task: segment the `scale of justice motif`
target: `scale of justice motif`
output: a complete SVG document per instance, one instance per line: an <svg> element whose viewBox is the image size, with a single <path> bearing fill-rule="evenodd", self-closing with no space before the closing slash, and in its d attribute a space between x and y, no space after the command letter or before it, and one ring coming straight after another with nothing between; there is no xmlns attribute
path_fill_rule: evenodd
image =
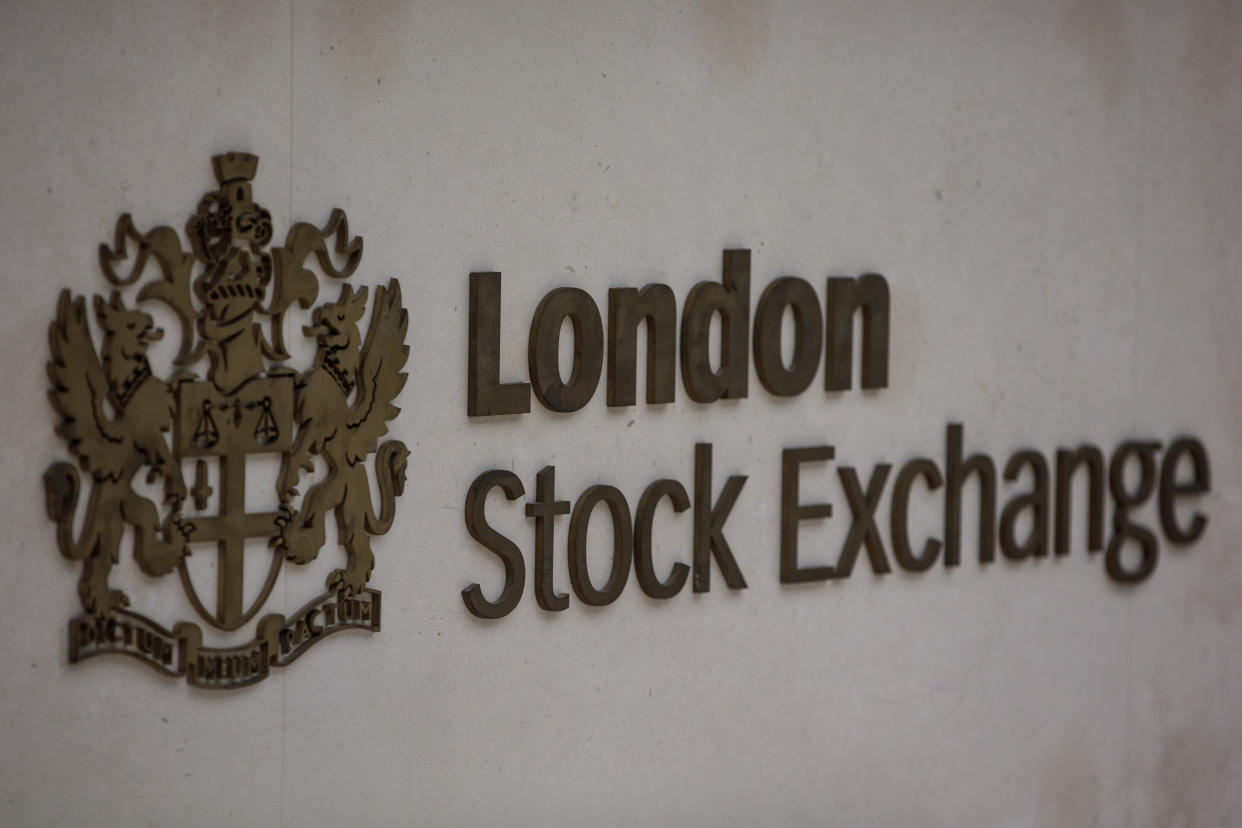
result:
<svg viewBox="0 0 1242 828"><path fill-rule="evenodd" d="M350 278L361 260L362 238L350 238L345 213L334 209L325 227L294 223L281 247L268 247L274 234L270 214L253 200L250 187L259 162L255 155L232 153L212 158L219 189L204 195L185 228L192 249L186 252L176 231L167 225L139 234L127 213L117 223L113 246L100 245L100 267L113 290L90 299L63 291L50 329L52 404L61 419L56 429L82 468L60 461L45 472L47 506L63 556L83 564L78 590L85 612L69 622L69 661L107 653L126 654L199 687L230 688L256 683L330 633L347 629L380 630L380 592L366 586L374 564L370 536L388 532L404 485L408 450L399 440L380 441L399 409L391 404L405 383L407 316L397 281L375 288L365 340L361 334L370 291L343 285L337 300L316 305L320 280L308 266L312 257L327 278ZM108 585L110 569L120 561L124 527L130 526L135 560L143 573L158 578L176 571L192 605L206 623L225 632L239 629L256 615L272 591L284 560L303 565L316 558L325 541L325 518L332 511L346 562L328 577L327 590L292 615L267 614L258 621L254 641L232 648L204 648L199 625L182 620L170 630L128 609L129 597ZM164 303L181 323L175 375L156 377L147 358L148 345L162 336L141 304ZM245 512L248 456L280 455L277 511ZM305 373L286 366L285 318L295 307L313 314L302 332L318 345L314 363ZM214 601L206 601L190 577L184 558L203 544L214 544L218 556ZM243 576L246 541L265 540L272 560L257 598L246 606ZM134 475L145 471L147 483L163 482L164 503L156 504L133 488ZM316 469L314 455L327 467L297 504L299 477ZM374 454L380 514L375 509L365 463ZM74 525L84 474L91 484L75 538ZM215 515L181 514L188 497L200 513L215 507ZM116 269L134 246L133 265L122 274ZM182 464L194 463L193 483L187 488ZM152 260L159 274L139 285ZM218 470L214 492L208 473L213 461ZM103 335L97 351L90 319Z"/></svg>

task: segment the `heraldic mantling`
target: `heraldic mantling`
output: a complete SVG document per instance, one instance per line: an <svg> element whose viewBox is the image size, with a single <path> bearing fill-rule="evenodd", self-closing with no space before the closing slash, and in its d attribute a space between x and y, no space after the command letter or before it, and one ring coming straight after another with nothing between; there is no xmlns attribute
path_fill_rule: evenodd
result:
<svg viewBox="0 0 1242 828"><path fill-rule="evenodd" d="M60 419L56 429L81 467L58 461L44 475L48 510L62 555L83 564L78 590L85 613L70 622L70 661L110 651L130 655L201 687L236 687L260 680L329 633L348 628L379 630L379 591L366 588L374 563L370 536L388 532L405 482L408 449L398 440L381 441L399 410L393 403L406 381L408 319L397 280L375 288L365 340L360 334L370 290L343 284L337 300L317 305L319 282L312 264L331 280L347 280L361 263L362 238L350 236L345 212L334 209L323 228L300 221L289 229L283 246L269 247L274 232L270 213L253 200L251 189L259 158L237 151L212 158L218 189L204 195L185 227L189 252L169 225L138 233L128 213L118 219L112 246L100 245L100 265L111 294L92 296L90 307L103 339L97 351L84 298L63 290L50 331L50 399ZM325 540L325 517L332 511L346 563L327 578L328 590L291 616L265 615L254 643L226 650L203 649L198 625L183 621L171 632L129 609L129 597L108 585L109 571L120 559L124 526L132 527L133 555L143 573L157 578L177 570L191 604L208 625L234 631L252 619L269 596L285 559L301 565L315 559ZM147 357L148 345L162 336L151 315L126 304L127 288L135 291L131 304L163 303L181 324L172 377L155 376ZM276 512L245 512L246 458L255 454L280 455ZM192 544L215 543L218 556L214 609L208 608L184 565ZM316 344L314 363L302 373L286 364L285 317L296 310L313 312L302 333ZM246 540L266 539L272 561L259 596L247 606L242 591ZM147 483L163 480L164 501L160 505L136 491L132 481L145 469ZM314 455L327 467L298 502L300 476L315 471ZM73 532L83 474L91 481L78 533ZM379 498L377 515L364 462L373 454ZM202 512L215 494L217 514L182 516L187 497ZM187 490L182 461L195 462L195 483ZM208 484L208 463L218 463L217 492ZM151 261L159 275L140 285ZM116 271L133 247L129 271Z"/></svg>

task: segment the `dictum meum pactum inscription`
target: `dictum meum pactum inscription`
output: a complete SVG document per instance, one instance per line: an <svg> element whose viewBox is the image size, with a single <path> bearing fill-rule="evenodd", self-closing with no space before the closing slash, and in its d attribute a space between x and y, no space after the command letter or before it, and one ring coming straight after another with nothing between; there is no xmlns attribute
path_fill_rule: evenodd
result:
<svg viewBox="0 0 1242 828"><path fill-rule="evenodd" d="M110 289L90 298L62 291L50 331L50 399L59 419L56 430L77 463L55 462L44 475L48 507L62 555L82 565L78 589L84 611L69 622L69 661L110 653L127 655L200 688L235 688L258 682L329 634L344 630L380 630L380 592L367 586L374 563L372 537L389 531L404 484L408 450L399 440L381 441L399 410L392 402L405 384L407 315L396 280L370 290L345 283L330 300L320 302L320 285L350 279L362 259L362 238L351 237L344 211L333 210L325 226L293 223L282 246L274 246L271 214L254 200L251 188L259 159L252 154L230 153L212 158L218 188L205 194L184 227L189 251L170 225L139 233L128 213L119 217L112 246L100 245L100 267ZM326 589L290 616L270 612L257 620L254 639L240 646L206 648L200 622L227 633L243 628L262 610L286 561L306 565L325 545L325 519L332 513L344 562L327 577ZM149 577L177 576L199 618L165 626L131 609L131 598L109 584L110 571L120 560L128 545L138 566ZM144 307L167 307L178 322L180 339L169 376L158 376L147 357L148 345L163 336ZM246 487L257 483L246 463L263 454L280 458L274 511L246 512ZM314 362L303 371L292 365L285 335L297 316L308 322L300 332L314 341ZM246 555L270 555L265 581L249 603L244 582ZM194 583L185 558L215 547L215 584ZM374 502L365 465L374 462L379 503Z"/></svg>

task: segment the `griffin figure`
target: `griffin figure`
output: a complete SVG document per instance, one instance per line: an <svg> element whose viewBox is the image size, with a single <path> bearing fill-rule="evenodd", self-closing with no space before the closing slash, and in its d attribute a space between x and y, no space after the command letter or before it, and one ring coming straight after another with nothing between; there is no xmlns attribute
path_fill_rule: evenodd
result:
<svg viewBox="0 0 1242 828"><path fill-rule="evenodd" d="M52 405L62 418L57 430L93 481L80 536L73 538L73 518L80 491L80 475L72 463L55 463L45 474L48 513L57 526L57 542L64 557L84 563L78 588L85 610L105 616L130 603L122 591L108 589L108 572L118 560L124 523L134 527L134 557L144 573L155 576L167 575L188 553L187 540L193 526L178 519L180 505L187 494L179 463L173 458L164 435L172 425L175 397L168 383L152 375L146 355L148 344L162 336L149 314L125 308L117 291L108 302L96 295L93 308L104 335L102 363L93 344L87 322L84 296L73 297L67 289L60 294L57 317L49 331L52 359L48 364ZM161 522L156 505L133 490L132 479L143 466L150 466L149 480L162 475L170 514Z"/></svg>
<svg viewBox="0 0 1242 828"><path fill-rule="evenodd" d="M404 343L408 322L397 280L390 280L388 287L377 287L366 343L362 343L358 324L366 310L367 287L355 292L348 284L342 288L338 301L318 307L304 333L319 344L313 367L302 376L296 387L294 415L298 430L292 450L284 456L277 489L285 509L280 534L272 542L291 561L303 565L316 557L325 540L324 516L334 509L340 542L347 551L347 565L328 576L329 589L343 588L348 595L362 590L374 564L369 535L387 533L395 513L395 498L403 492L408 451L402 443L391 440L377 447L379 439L387 433L387 423L400 412L392 403L408 377L402 370L409 352ZM307 491L299 512L290 507L301 471L313 471L312 455L321 455L328 466L326 476ZM370 453L376 452L376 476L381 498L380 515L374 512L364 461Z"/></svg>

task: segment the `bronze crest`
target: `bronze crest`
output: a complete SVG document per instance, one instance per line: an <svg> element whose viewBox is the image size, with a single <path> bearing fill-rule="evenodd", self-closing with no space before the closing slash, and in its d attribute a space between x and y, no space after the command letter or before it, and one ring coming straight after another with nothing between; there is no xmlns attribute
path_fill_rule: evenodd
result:
<svg viewBox="0 0 1242 828"><path fill-rule="evenodd" d="M344 211L334 209L323 229L302 221L290 227L283 246L272 246L272 217L251 196L258 158L242 152L212 158L218 189L204 195L185 227L189 252L169 225L138 233L128 213L118 219L112 247L100 245L100 268L113 289L88 301L63 290L50 331L50 399L60 418L57 430L79 463L55 462L44 475L49 516L56 524L60 553L83 564L78 589L84 612L69 623L69 661L107 653L126 654L201 688L233 688L255 683L295 659L324 636L345 629L380 630L380 592L366 586L374 563L370 537L389 531L404 484L408 450L399 440L381 441L399 410L392 402L405 384L407 315L396 279L374 289L365 340L361 334L370 291L343 285L336 300L319 304L319 276L341 281L352 276L362 258L362 238L350 236ZM333 513L346 562L327 579L327 589L292 615L267 614L257 622L255 639L239 647L205 648L199 624L182 620L170 630L129 609L130 599L108 581L129 526L135 560L144 574L158 578L176 571L191 604L206 624L224 631L238 630L256 615L271 593L284 561L307 564L323 547L327 514ZM279 455L278 510L246 512L247 458L258 454ZM172 376L156 376L147 357L148 344L162 335L143 303L163 303L181 323ZM302 333L316 344L314 363L302 373L286 364L285 317L298 310L312 314ZM246 540L266 539L271 562L257 598L246 605L243 579ZM191 578L184 558L206 543L217 547L216 584L205 600ZM162 504L134 489L140 471L148 484L162 480ZM325 467L299 500L299 477L316 471L316 455ZM379 496L377 514L365 463L373 454ZM193 463L194 482L188 489L182 466ZM188 497L200 514L182 515ZM216 490L210 484L210 463L217 463ZM139 285L152 261L158 273ZM116 268L133 254L127 273Z"/></svg>

